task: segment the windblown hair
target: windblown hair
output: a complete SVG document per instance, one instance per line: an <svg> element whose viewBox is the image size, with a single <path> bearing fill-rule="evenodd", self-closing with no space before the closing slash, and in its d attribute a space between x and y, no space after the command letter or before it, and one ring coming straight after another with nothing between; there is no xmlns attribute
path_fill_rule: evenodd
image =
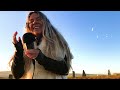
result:
<svg viewBox="0 0 120 90"><path fill-rule="evenodd" d="M70 49L69 46L67 42L61 34L51 23L48 19L42 12L36 11L32 11L30 12L29 12L26 23L25 32L25 33L30 32L32 32L29 27L29 20L30 16L34 13L36 13L40 16L43 27L42 25L42 35L46 45L44 46L47 46L43 49L41 49L42 53L47 56L50 57L52 57L53 59L57 59L56 58L58 55L59 50L62 50L64 53L63 54L65 53L67 60L67 62L66 62L69 68L69 71L71 66L71 61L73 58L73 56L71 52L70 53ZM26 64L27 66L27 63Z"/></svg>
<svg viewBox="0 0 120 90"><path fill-rule="evenodd" d="M59 31L58 33L58 31L51 23L46 16L46 14L45 16L42 12L36 11L31 11L28 15L28 16L26 24L26 32L31 32L29 28L29 23L28 21L30 17L33 13L36 13L40 16L41 20L42 24L43 22L43 26L42 30L43 28L42 35L43 37L46 41L46 46L48 46L44 49L46 49L44 54L47 56L51 57L55 57L58 55L56 55L58 48L63 50L65 53L66 54L68 67L70 68L71 62L71 61L73 58L72 53L71 55L70 49L67 42L61 34Z"/></svg>

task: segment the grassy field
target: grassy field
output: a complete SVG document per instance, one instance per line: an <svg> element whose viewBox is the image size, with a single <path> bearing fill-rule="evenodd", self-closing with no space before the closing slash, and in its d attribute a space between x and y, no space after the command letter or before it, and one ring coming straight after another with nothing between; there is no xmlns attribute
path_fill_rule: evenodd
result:
<svg viewBox="0 0 120 90"><path fill-rule="evenodd" d="M98 76L83 76L85 77L81 76L78 76L73 78L72 76L68 76L68 79L120 79L120 75L109 75L111 76L105 75L102 75ZM0 77L0 79L9 79L9 76L6 77L2 76L4 77Z"/></svg>
<svg viewBox="0 0 120 90"><path fill-rule="evenodd" d="M9 75L11 74L11 71L1 71L0 74L0 79L9 79Z"/></svg>
<svg viewBox="0 0 120 90"><path fill-rule="evenodd" d="M89 76L78 76L72 77L74 76L68 76L68 79L120 79L120 75L97 75L99 76L95 75L91 75Z"/></svg>
<svg viewBox="0 0 120 90"><path fill-rule="evenodd" d="M100 74L86 74L86 76L82 76L82 74L78 74L76 73L74 78L72 74L72 73L68 75L68 79L120 79L120 73L110 75ZM9 76L11 73L10 71L3 71L1 72L0 73L0 79L10 79Z"/></svg>

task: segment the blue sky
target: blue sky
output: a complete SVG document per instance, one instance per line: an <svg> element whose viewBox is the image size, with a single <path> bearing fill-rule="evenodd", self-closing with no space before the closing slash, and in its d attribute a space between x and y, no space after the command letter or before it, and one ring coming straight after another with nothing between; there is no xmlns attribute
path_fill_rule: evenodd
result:
<svg viewBox="0 0 120 90"><path fill-rule="evenodd" d="M54 26L58 29L68 42L69 45L72 53L73 53L74 58L72 61L72 66L75 72L82 73L82 70L85 70L86 73L106 73L107 75L107 70L110 69L111 73L118 72L120 72L119 68L120 68L120 18L120 11L43 11L43 12L49 19ZM0 11L0 27L1 31L0 36L0 40L1 44L0 49L0 59L1 57L0 64L0 70L11 70L9 69L7 64L14 52L14 48L12 42L12 36L15 31L18 31L18 36L22 37L26 19L26 17L28 13L27 11Z"/></svg>

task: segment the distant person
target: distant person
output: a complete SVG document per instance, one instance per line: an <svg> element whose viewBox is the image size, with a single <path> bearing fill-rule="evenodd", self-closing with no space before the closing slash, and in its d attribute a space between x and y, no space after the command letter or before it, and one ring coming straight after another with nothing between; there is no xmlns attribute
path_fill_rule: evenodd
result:
<svg viewBox="0 0 120 90"><path fill-rule="evenodd" d="M28 38L27 35L21 40L20 36L18 40L17 41L16 35L17 37L18 32L15 32L13 36L13 43L16 49L15 53L10 61L11 63L11 70L13 75L15 79L67 79L67 76L69 73L71 65L71 61L73 57L70 51L68 44L64 38L50 22L46 16L41 12L37 11L31 11L33 12L29 12L26 23L26 31L24 35L23 36L28 33ZM29 47L32 47L28 49L27 43L29 43ZM30 43L32 40L33 38L33 41L30 45L29 41ZM31 37L32 37L32 39L28 39ZM29 34L30 35L32 36L29 37ZM26 40L26 44L25 42Z"/></svg>

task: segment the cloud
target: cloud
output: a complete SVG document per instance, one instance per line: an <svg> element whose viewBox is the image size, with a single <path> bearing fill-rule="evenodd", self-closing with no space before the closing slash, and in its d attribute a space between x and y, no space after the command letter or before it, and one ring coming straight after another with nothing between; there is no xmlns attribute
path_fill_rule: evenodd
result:
<svg viewBox="0 0 120 90"><path fill-rule="evenodd" d="M91 31L95 31L94 30L93 26Z"/></svg>
<svg viewBox="0 0 120 90"><path fill-rule="evenodd" d="M97 40L99 38L98 34L97 36Z"/></svg>
<svg viewBox="0 0 120 90"><path fill-rule="evenodd" d="M108 34L106 34L106 39L108 36Z"/></svg>

